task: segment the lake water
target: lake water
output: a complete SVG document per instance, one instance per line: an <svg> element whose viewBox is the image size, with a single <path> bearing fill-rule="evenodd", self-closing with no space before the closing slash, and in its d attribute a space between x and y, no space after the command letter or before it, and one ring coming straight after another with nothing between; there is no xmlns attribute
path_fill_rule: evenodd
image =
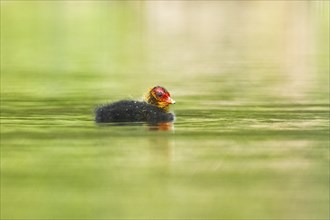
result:
<svg viewBox="0 0 330 220"><path fill-rule="evenodd" d="M323 1L210 1L202 2L180 1L113 2L67 1L1 1L1 219L120 219L124 218L175 219L199 218L232 219L329 219L329 2ZM161 85L168 89L176 103L171 109L176 115L175 123L152 126L140 123L119 126L111 124L101 125L94 123L94 109L98 105L126 98L139 99L154 85Z"/></svg>

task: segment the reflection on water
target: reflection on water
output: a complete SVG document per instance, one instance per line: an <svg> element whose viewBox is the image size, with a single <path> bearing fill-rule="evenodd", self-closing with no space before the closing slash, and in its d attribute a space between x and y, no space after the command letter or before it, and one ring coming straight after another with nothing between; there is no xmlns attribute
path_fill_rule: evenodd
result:
<svg viewBox="0 0 330 220"><path fill-rule="evenodd" d="M174 123L172 122L162 122L158 123L148 124L149 130L152 131L169 131L174 130Z"/></svg>
<svg viewBox="0 0 330 220"><path fill-rule="evenodd" d="M158 218L275 219L329 219L328 145L329 141L329 1L57 1L1 1L1 218L60 219ZM119 99L136 99L148 88L156 84L165 85L178 103L170 109L177 115L174 123L147 124L143 123L95 124L93 110L101 103L109 103Z"/></svg>
<svg viewBox="0 0 330 220"><path fill-rule="evenodd" d="M124 126L128 127L135 126L146 126L148 130L153 131L173 131L174 129L174 123L172 122L166 122L152 123L136 122L130 123L132 122L117 122L113 123L96 123L97 126L103 127L110 126L115 129L118 126Z"/></svg>

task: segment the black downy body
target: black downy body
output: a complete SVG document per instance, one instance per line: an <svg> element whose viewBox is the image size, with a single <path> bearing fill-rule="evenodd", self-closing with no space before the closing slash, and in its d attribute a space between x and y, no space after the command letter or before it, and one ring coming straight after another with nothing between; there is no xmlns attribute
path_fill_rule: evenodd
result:
<svg viewBox="0 0 330 220"><path fill-rule="evenodd" d="M149 122L153 123L162 122L170 122L174 120L174 114L168 112L164 109L158 107L147 103L147 102L136 101L130 100L124 100L98 107L95 112L96 114L95 121L99 123L116 122Z"/></svg>

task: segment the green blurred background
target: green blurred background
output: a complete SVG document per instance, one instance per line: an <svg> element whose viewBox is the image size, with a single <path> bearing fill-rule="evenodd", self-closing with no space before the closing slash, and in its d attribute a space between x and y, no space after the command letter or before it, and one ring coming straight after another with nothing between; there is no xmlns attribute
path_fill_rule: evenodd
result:
<svg viewBox="0 0 330 220"><path fill-rule="evenodd" d="M97 86L103 89L134 86L137 92L158 83L189 90L193 92L203 88L188 87L195 81L213 79L234 82L245 80L284 80L288 83L281 86L280 91L284 95L298 96L307 87L298 85L297 81L315 81L326 82L326 75L329 42L328 17L328 3L323 1L296 1L288 2L246 1L223 2L143 1L1 1L1 42L2 92L13 90L27 94L36 89L38 94L50 95L75 89L84 90L87 96L96 88L90 83L95 79ZM15 80L24 74L27 79L23 85L19 85L20 89L16 88ZM233 90L245 89L239 86L230 86ZM327 85L323 82L319 87L323 90ZM249 93L250 87L243 91Z"/></svg>
<svg viewBox="0 0 330 220"><path fill-rule="evenodd" d="M1 219L113 219L127 218L178 219L182 218L251 219L329 219L329 1L14 1L1 0ZM172 108L177 118L173 125L151 127L143 124L122 126L99 126L94 123L93 109L100 104L124 98L140 98L151 86L162 85L170 91L177 104Z"/></svg>

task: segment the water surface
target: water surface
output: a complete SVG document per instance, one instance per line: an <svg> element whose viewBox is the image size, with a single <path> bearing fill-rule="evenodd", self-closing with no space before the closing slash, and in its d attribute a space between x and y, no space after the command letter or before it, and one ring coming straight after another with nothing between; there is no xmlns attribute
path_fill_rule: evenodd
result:
<svg viewBox="0 0 330 220"><path fill-rule="evenodd" d="M179 219L195 218L236 219L329 219L329 56L328 3L323 1L303 2L222 1L218 2L126 2L15 2L3 1L1 5L1 219L118 219L122 218ZM155 85L165 86L177 102L172 108L176 115L176 121L172 124L150 125L142 123L119 125L110 124L100 125L94 122L94 108L101 104L125 98L140 99L147 89Z"/></svg>

